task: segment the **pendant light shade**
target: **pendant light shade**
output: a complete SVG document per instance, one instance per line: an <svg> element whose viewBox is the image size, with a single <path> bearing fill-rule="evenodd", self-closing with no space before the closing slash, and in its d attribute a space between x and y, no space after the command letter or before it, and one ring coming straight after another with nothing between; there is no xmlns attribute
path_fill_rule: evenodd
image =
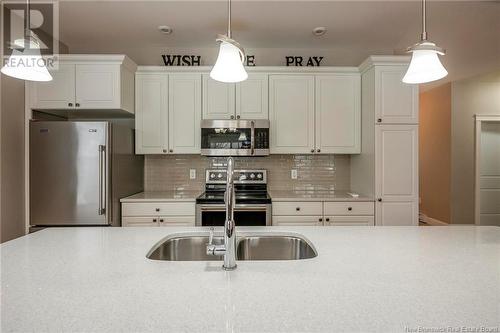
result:
<svg viewBox="0 0 500 333"><path fill-rule="evenodd" d="M448 73L441 62L438 55L445 55L445 50L439 47L434 43L427 40L426 21L426 0L422 0L422 33L420 42L407 49L407 52L412 54L411 62L405 75L402 80L404 83L415 84L425 83L435 81L445 77Z"/></svg>
<svg viewBox="0 0 500 333"><path fill-rule="evenodd" d="M32 38L26 38L23 46L29 46L23 48L22 51L18 49L14 49L8 60L0 71L4 74L18 79L30 81L51 81L52 77L45 66L45 62L41 55L38 42Z"/></svg>
<svg viewBox="0 0 500 333"><path fill-rule="evenodd" d="M448 73L442 64L438 56L439 52L432 49L417 49L412 51L412 58L408 70L403 78L403 82L411 84L415 84L435 81L445 77ZM421 45L426 46L435 47L434 43L426 42Z"/></svg>
<svg viewBox="0 0 500 333"><path fill-rule="evenodd" d="M219 40L221 42L217 60L210 73L211 78L217 81L231 83L244 81L249 77L243 65L244 58L244 54L237 44L225 38Z"/></svg>
<svg viewBox="0 0 500 333"><path fill-rule="evenodd" d="M221 43L220 44L218 56L215 64L210 73L211 78L217 81L229 83L241 82L247 79L248 75L244 67L245 55L244 51L238 42L231 38L231 0L228 0L228 28L227 35L219 35L216 41Z"/></svg>

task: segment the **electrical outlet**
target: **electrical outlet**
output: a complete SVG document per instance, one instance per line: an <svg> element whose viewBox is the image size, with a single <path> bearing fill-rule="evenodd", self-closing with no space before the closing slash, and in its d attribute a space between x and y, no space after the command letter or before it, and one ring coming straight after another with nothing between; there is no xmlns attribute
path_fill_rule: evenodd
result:
<svg viewBox="0 0 500 333"><path fill-rule="evenodd" d="M296 169L292 169L291 172L291 178L293 179L297 179L297 171Z"/></svg>
<svg viewBox="0 0 500 333"><path fill-rule="evenodd" d="M196 169L190 169L189 175L190 177L190 179L196 179Z"/></svg>

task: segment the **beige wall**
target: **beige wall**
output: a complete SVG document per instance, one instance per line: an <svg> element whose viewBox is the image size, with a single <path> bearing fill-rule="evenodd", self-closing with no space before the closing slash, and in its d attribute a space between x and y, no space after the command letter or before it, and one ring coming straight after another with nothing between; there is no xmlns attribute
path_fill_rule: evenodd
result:
<svg viewBox="0 0 500 333"><path fill-rule="evenodd" d="M24 235L25 229L24 216L24 144L24 81L11 78L1 74L0 95L1 95L0 126L1 130L0 151L1 158L0 169L1 178L0 205L0 241L3 242Z"/></svg>
<svg viewBox="0 0 500 333"><path fill-rule="evenodd" d="M451 205L450 201L451 161L451 84L449 83L420 94L419 158L420 190L420 211L429 217L436 219L443 222L450 223Z"/></svg>
<svg viewBox="0 0 500 333"><path fill-rule="evenodd" d="M500 114L500 69L494 73L489 74L458 81L452 83L452 181L451 188L452 210L451 219L453 224L474 224L474 114Z"/></svg>

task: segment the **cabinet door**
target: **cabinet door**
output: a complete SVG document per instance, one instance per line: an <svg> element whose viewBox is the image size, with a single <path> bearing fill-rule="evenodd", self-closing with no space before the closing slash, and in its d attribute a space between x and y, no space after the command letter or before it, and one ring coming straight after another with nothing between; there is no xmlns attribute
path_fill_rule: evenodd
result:
<svg viewBox="0 0 500 333"><path fill-rule="evenodd" d="M269 78L269 107L271 127L270 148L271 153L309 153L314 152L314 76L304 75L271 75Z"/></svg>
<svg viewBox="0 0 500 333"><path fill-rule="evenodd" d="M177 154L200 154L200 134L201 130L200 126L201 118L201 74L169 74L169 105L168 109L169 119L169 152Z"/></svg>
<svg viewBox="0 0 500 333"><path fill-rule="evenodd" d="M92 64L90 65L76 65L76 104L77 108L86 109L118 109L121 107L120 102L120 65L98 65Z"/></svg>
<svg viewBox="0 0 500 333"><path fill-rule="evenodd" d="M208 74L203 74L203 119L235 119L235 84L231 83L225 83L216 81L210 78Z"/></svg>
<svg viewBox="0 0 500 333"><path fill-rule="evenodd" d="M376 84L375 88L376 100L376 116L375 118L377 123L406 124L418 124L418 85L403 84L402 80L407 68L406 66L381 66L376 69Z"/></svg>
<svg viewBox="0 0 500 333"><path fill-rule="evenodd" d="M168 138L167 134L168 124L168 75L164 74L137 74L136 79L136 153L141 154L159 154L167 152L167 144Z"/></svg>
<svg viewBox="0 0 500 333"><path fill-rule="evenodd" d="M268 74L254 74L250 73L248 79L240 83L236 84L236 114L237 118L246 119L268 119Z"/></svg>
<svg viewBox="0 0 500 333"><path fill-rule="evenodd" d="M377 202L376 207L376 225L391 226L418 226L418 201L396 201L394 202Z"/></svg>
<svg viewBox="0 0 500 333"><path fill-rule="evenodd" d="M374 226L374 216L325 216L325 226Z"/></svg>
<svg viewBox="0 0 500 333"><path fill-rule="evenodd" d="M418 222L418 125L382 125L376 126L375 141L375 173L376 177L375 184L375 189L377 200L376 210L377 216L376 221L377 225L416 225Z"/></svg>
<svg viewBox="0 0 500 333"><path fill-rule="evenodd" d="M157 217L122 217L122 226L125 227L144 227L159 226L159 218Z"/></svg>
<svg viewBox="0 0 500 333"><path fill-rule="evenodd" d="M276 216L272 215L272 225L275 226L323 226L323 216Z"/></svg>
<svg viewBox="0 0 500 333"><path fill-rule="evenodd" d="M195 216L160 216L159 220L161 226L169 227L178 226L184 226L188 227L191 226L195 226Z"/></svg>
<svg viewBox="0 0 500 333"><path fill-rule="evenodd" d="M316 76L316 107L315 120L316 124L315 128L316 132L316 152L330 154L334 153L345 154L349 154L360 153L361 129L361 105L360 101L361 97L360 85L361 85L360 74L344 74L322 75Z"/></svg>
<svg viewBox="0 0 500 333"><path fill-rule="evenodd" d="M32 109L66 109L75 107L75 65L64 64L60 64L57 70L51 70L50 72L53 77L53 81L43 82L29 82L30 92L30 103Z"/></svg>

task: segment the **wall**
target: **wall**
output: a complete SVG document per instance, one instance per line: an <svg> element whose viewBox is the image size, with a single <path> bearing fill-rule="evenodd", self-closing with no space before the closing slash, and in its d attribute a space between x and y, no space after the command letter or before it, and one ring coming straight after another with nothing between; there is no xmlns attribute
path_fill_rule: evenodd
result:
<svg viewBox="0 0 500 333"><path fill-rule="evenodd" d="M420 94L419 108L420 114L419 125L419 167L420 211L429 217L436 219L443 222L450 223L451 205L450 199L451 181L451 84L448 83Z"/></svg>
<svg viewBox="0 0 500 333"><path fill-rule="evenodd" d="M0 213L0 241L3 242L24 235L25 231L24 182L24 117L25 113L24 106L24 81L11 78L1 74L1 83L0 87L1 101L0 119L1 135L0 147L1 163L1 191L0 204L1 208Z"/></svg>
<svg viewBox="0 0 500 333"><path fill-rule="evenodd" d="M350 157L346 155L272 155L267 157L235 158L236 169L254 168L256 169L263 168L268 170L268 186L270 190L341 190L349 189L350 171ZM202 191L204 184L205 170L213 168L224 168L226 158L212 158L195 155L146 155L145 162L145 191L191 190ZM196 169L197 175L197 180L189 180L189 169ZM291 180L290 174L290 169L297 169L299 179Z"/></svg>
<svg viewBox="0 0 500 333"><path fill-rule="evenodd" d="M500 114L500 70L490 74L478 76L464 80L457 81L452 83L452 164L452 175L451 192L452 206L451 221L455 224L474 224L474 114Z"/></svg>

